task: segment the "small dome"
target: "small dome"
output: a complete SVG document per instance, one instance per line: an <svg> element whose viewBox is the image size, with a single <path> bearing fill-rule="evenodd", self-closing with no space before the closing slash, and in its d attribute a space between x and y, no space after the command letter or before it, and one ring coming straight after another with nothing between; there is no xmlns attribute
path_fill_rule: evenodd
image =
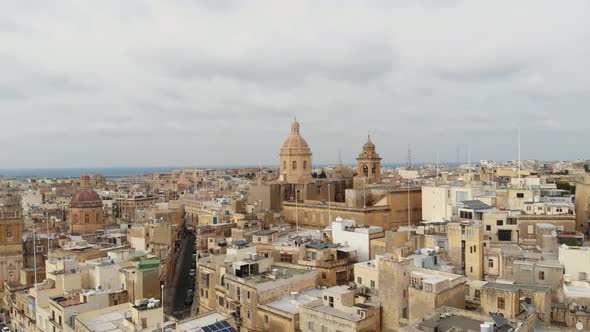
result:
<svg viewBox="0 0 590 332"><path fill-rule="evenodd" d="M369 133L368 137L368 141L363 145L363 149L375 149L375 145L374 144L371 140L371 137Z"/></svg>
<svg viewBox="0 0 590 332"><path fill-rule="evenodd" d="M310 149L306 141L301 135L299 131L300 127L299 123L295 119L291 126L291 132L289 136L282 145L282 149Z"/></svg>
<svg viewBox="0 0 590 332"><path fill-rule="evenodd" d="M70 206L75 208L78 207L102 207L102 201L99 195L95 191L91 190L83 190L76 193L70 202Z"/></svg>

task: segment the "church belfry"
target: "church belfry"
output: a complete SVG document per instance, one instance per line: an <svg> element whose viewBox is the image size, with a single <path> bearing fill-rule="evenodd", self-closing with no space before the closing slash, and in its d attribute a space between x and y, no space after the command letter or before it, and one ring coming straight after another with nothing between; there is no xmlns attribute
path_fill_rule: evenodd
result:
<svg viewBox="0 0 590 332"><path fill-rule="evenodd" d="M367 178L370 183L381 183L381 159L382 159L376 151L375 146L371 140L371 137L369 133L368 137L368 141L363 145L363 150L356 159L358 167L358 176Z"/></svg>

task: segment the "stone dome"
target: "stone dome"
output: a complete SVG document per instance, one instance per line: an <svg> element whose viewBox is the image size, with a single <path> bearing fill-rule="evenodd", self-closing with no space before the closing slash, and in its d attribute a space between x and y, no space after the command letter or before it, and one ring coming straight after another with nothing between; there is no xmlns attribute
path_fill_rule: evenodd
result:
<svg viewBox="0 0 590 332"><path fill-rule="evenodd" d="M102 207L102 201L99 195L95 191L91 190L81 190L75 194L70 203L70 207L78 208L82 207Z"/></svg>
<svg viewBox="0 0 590 332"><path fill-rule="evenodd" d="M289 136L282 145L282 149L309 149L309 145L301 135L299 131L300 127L299 123L295 119L291 126L291 132Z"/></svg>

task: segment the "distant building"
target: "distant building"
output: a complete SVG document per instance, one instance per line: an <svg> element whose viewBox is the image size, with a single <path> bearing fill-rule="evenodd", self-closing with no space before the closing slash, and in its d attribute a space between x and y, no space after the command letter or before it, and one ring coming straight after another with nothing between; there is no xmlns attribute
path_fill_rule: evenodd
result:
<svg viewBox="0 0 590 332"><path fill-rule="evenodd" d="M10 192L0 193L0 287L4 287L4 282L17 283L20 279L20 270L24 267L23 256L23 223L21 206L17 194Z"/></svg>

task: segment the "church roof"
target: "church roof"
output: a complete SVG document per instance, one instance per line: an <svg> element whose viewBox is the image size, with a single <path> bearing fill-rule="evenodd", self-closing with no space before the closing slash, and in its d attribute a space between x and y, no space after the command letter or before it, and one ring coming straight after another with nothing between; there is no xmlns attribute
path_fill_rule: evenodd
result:
<svg viewBox="0 0 590 332"><path fill-rule="evenodd" d="M289 136L282 145L282 149L309 149L309 146L305 140L301 135L299 131L300 125L295 119L291 126L291 132Z"/></svg>
<svg viewBox="0 0 590 332"><path fill-rule="evenodd" d="M70 203L70 207L102 207L102 201L99 195L93 190L81 190L75 194Z"/></svg>

